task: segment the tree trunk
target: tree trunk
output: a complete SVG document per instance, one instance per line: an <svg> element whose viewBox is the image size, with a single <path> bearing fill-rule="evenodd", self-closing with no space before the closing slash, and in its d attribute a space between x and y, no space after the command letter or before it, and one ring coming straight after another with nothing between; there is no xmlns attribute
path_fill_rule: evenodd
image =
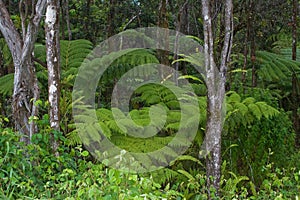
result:
<svg viewBox="0 0 300 200"><path fill-rule="evenodd" d="M248 63L248 51L249 45L248 47L249 40L249 36L251 32L250 28L252 27L250 23L252 23L251 20L253 16L252 15L252 9L249 9L247 13L247 22L245 34L244 47L244 51L243 53L244 57L242 77L242 81L243 91L245 91L246 76L246 72ZM250 8L252 8L251 4L253 3L249 2ZM248 4L245 5L248 6Z"/></svg>
<svg viewBox="0 0 300 200"><path fill-rule="evenodd" d="M66 14L66 19L68 34L68 40L71 41L72 39L71 23L70 22L69 7L69 0L65 0L65 5L64 3Z"/></svg>
<svg viewBox="0 0 300 200"><path fill-rule="evenodd" d="M254 14L253 14L255 11L255 2L251 0L249 3L249 9L250 15L248 20L249 24L247 25L250 25L249 30L250 47L250 51L252 70L252 86L253 88L257 86L257 82L256 67L255 63L256 59L256 46L255 42L256 34L255 24L256 22L254 20Z"/></svg>
<svg viewBox="0 0 300 200"><path fill-rule="evenodd" d="M115 17L115 8L117 3L116 0L110 0L109 3L109 12L107 17L109 18L107 18L108 22L107 20L108 25L107 30L107 38L109 38L115 34L115 27L114 23ZM114 46L113 40L108 40L109 51L111 51L112 52L115 48L115 44Z"/></svg>
<svg viewBox="0 0 300 200"><path fill-rule="evenodd" d="M294 72L292 76L292 98L293 104L292 113L294 129L296 134L296 145L299 146L300 146L300 119L298 113L299 104L299 100L300 96L298 92L299 88L298 89L299 84L296 73ZM298 6L298 2L297 0L293 0L293 7L292 26L293 30L292 31L292 60L296 60L297 58L297 22Z"/></svg>
<svg viewBox="0 0 300 200"><path fill-rule="evenodd" d="M60 63L59 30L59 1L55 0L47 0L47 4L45 24L46 40L46 52L48 75L48 100L50 105L49 112L50 126L54 131L60 131L60 115L59 111L60 85ZM53 132L51 138L52 148L57 156L58 142L55 138L55 132Z"/></svg>
<svg viewBox="0 0 300 200"><path fill-rule="evenodd" d="M179 9L177 17L176 27L176 31L174 47L174 51L175 53L173 57L174 60L178 60L179 56L178 58L179 34L184 26L183 27L183 23L186 23L186 21L183 22L184 19L187 20L187 12L188 0L186 0L180 9ZM177 86L178 84L178 78L179 62L175 62L173 68L174 66L174 81Z"/></svg>
<svg viewBox="0 0 300 200"><path fill-rule="evenodd" d="M165 28L165 32L161 35L160 35L156 37L160 39L158 46L163 46L164 51L159 48L157 50L157 56L160 61L161 64L166 66L170 66L169 57L169 50L168 52L169 46L169 35L168 28L169 28L167 12L167 5L168 1L166 0L161 0L159 5L158 14L158 20L157 25L158 23L158 27ZM170 74L170 72L166 71L163 70L163 68L159 68L159 76L160 76L162 80Z"/></svg>
<svg viewBox="0 0 300 200"><path fill-rule="evenodd" d="M209 0L202 0L202 8L204 35L204 50L206 74L207 96L207 119L205 141L206 149L208 154L206 159L207 177L207 183L209 199L212 197L211 188L213 187L216 191L215 195L219 195L221 172L221 135L223 127L224 115L225 115L223 106L225 97L225 88L227 64L231 53L233 29L232 16L232 0L225 0L225 33L223 46L221 54L221 60L219 70L216 66L215 60L214 45L211 14L212 13Z"/></svg>
<svg viewBox="0 0 300 200"><path fill-rule="evenodd" d="M34 103L39 97L39 92L35 70L32 59L32 53L34 49L34 43L36 40L38 30L41 18L43 14L46 3L46 0L39 0L32 10L31 17L26 28L26 33L22 33L23 39L17 30L2 0L0 0L0 29L6 41L11 52L15 69L14 80L14 87L12 108L15 125L16 130L20 131L24 136L20 139L29 145L32 135L36 132L36 127L32 117L37 115L38 110Z"/></svg>
<svg viewBox="0 0 300 200"><path fill-rule="evenodd" d="M63 40L65 40L66 21L65 16L66 18L66 13L64 4L64 0L60 0L61 16L60 26L61 38Z"/></svg>

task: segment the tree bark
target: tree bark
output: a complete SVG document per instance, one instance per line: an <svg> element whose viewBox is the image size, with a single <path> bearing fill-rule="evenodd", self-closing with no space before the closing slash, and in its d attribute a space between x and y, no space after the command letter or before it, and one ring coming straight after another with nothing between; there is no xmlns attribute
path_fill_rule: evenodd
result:
<svg viewBox="0 0 300 200"><path fill-rule="evenodd" d="M66 21L68 33L68 40L71 41L72 39L71 23L70 22L69 7L69 0L65 0L64 3L64 5L65 9L64 7L66 14Z"/></svg>
<svg viewBox="0 0 300 200"><path fill-rule="evenodd" d="M249 3L249 9L250 15L248 21L250 27L249 28L250 50L251 61L252 69L252 86L253 88L257 86L257 82L256 67L255 63L256 59L256 46L255 42L256 34L255 23L254 18L255 6L256 6L254 1L251 0Z"/></svg>
<svg viewBox="0 0 300 200"><path fill-rule="evenodd" d="M158 27L165 28L163 35L160 35L156 37L160 39L158 46L164 46L164 49L166 50L161 50L159 47L157 50L157 56L160 61L161 64L166 66L170 66L169 57L169 50L168 52L169 46L169 34L168 30L169 26L168 21L167 10L168 0L161 0L159 5L158 14L158 23L157 21ZM163 81L170 73L171 72L165 71L161 68L159 68L159 75Z"/></svg>
<svg viewBox="0 0 300 200"><path fill-rule="evenodd" d="M187 21L187 16L184 15L188 13L183 13L186 12L187 12L188 0L186 0L180 9L179 9L177 17L176 28L176 33L175 38L174 49L175 55L174 53L173 59L176 60L179 58L178 55L179 37L179 33L181 32L183 24L183 20L186 19ZM173 68L174 66L174 81L177 86L178 84L178 78L179 62L175 62Z"/></svg>
<svg viewBox="0 0 300 200"><path fill-rule="evenodd" d="M37 115L38 110L34 103L39 97L39 90L35 70L32 59L32 53L34 49L34 43L36 40L41 18L45 8L46 0L39 0L32 9L32 11L27 27L23 29L22 37L14 25L9 13L2 0L0 0L0 29L6 41L11 52L15 69L14 78L14 87L12 108L15 125L16 130L20 131L24 136L20 139L28 145L31 141L31 137L36 131L36 127L34 121L29 119Z"/></svg>
<svg viewBox="0 0 300 200"><path fill-rule="evenodd" d="M232 0L225 0L225 33L223 46L221 54L220 68L218 69L215 62L214 44L211 13L212 13L209 0L202 0L202 8L204 35L204 50L206 74L207 96L207 119L205 141L206 149L208 154L206 160L206 167L207 183L209 199L212 197L211 190L212 186L216 191L215 195L219 195L221 172L221 135L223 127L224 113L223 103L225 98L225 88L227 64L229 60L231 51L233 31L232 9Z"/></svg>
<svg viewBox="0 0 300 200"><path fill-rule="evenodd" d="M48 99L50 107L49 112L50 126L52 130L56 131L60 131L60 114L59 110L60 96L60 54L59 31L59 1L55 0L47 0L47 4L45 24L46 40L46 55L48 74ZM51 141L53 150L57 156L57 151L59 144L55 137L55 131L51 136Z"/></svg>
<svg viewBox="0 0 300 200"><path fill-rule="evenodd" d="M296 73L294 72L292 75L292 97L293 105L292 112L294 129L296 134L296 144L299 148L300 144L300 118L298 114L298 112L300 97L299 93L297 92L299 88L299 81L298 81ZM297 22L298 6L298 2L297 0L293 0L293 7L292 26L292 60L296 60L297 58Z"/></svg>
<svg viewBox="0 0 300 200"><path fill-rule="evenodd" d="M248 60L248 51L249 45L248 47L249 40L249 36L251 31L250 28L252 27L250 23L251 23L252 15L252 9L249 9L247 13L247 22L245 33L244 47L244 51L243 53L244 57L242 77L242 81L243 91L245 86L246 80L246 74L245 70L247 70ZM248 7L252 8L251 3L252 2L249 2L250 6ZM248 6L248 4L245 5Z"/></svg>
<svg viewBox="0 0 300 200"><path fill-rule="evenodd" d="M107 28L107 38L109 38L115 34L115 28L114 24L115 18L115 8L117 3L116 0L110 0L109 3L109 12L107 18L108 27ZM115 46L113 42L113 40L108 40L109 51L113 51L115 47Z"/></svg>

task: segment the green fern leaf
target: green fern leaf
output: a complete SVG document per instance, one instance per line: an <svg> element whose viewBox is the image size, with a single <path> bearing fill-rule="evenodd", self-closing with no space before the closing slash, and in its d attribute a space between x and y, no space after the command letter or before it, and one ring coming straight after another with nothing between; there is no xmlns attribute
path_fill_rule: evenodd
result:
<svg viewBox="0 0 300 200"><path fill-rule="evenodd" d="M114 119L112 114L111 110L103 108L98 109L96 110L96 114L99 120L104 121L109 121Z"/></svg>
<svg viewBox="0 0 300 200"><path fill-rule="evenodd" d="M74 130L66 134L66 139L67 137L66 144L69 146L73 146L77 145L82 144L81 138L79 136L77 130Z"/></svg>
<svg viewBox="0 0 300 200"><path fill-rule="evenodd" d="M99 124L101 128L103 134L108 138L110 138L112 134L110 130L107 125L103 122L100 121Z"/></svg>
<svg viewBox="0 0 300 200"><path fill-rule="evenodd" d="M252 104L256 102L255 98L251 97L246 97L248 98L244 99L242 103L246 105Z"/></svg>
<svg viewBox="0 0 300 200"><path fill-rule="evenodd" d="M260 108L261 112L266 119L267 117L267 119L275 115L279 114L279 111L276 109L266 104L268 103L264 102L256 102L256 105Z"/></svg>
<svg viewBox="0 0 300 200"><path fill-rule="evenodd" d="M12 73L10 74L8 74L0 77L0 93L7 96L11 96L13 92L14 80L14 74Z"/></svg>
<svg viewBox="0 0 300 200"><path fill-rule="evenodd" d="M170 101L165 103L168 108L174 110L179 110L180 108L180 103L176 100L172 100Z"/></svg>
<svg viewBox="0 0 300 200"><path fill-rule="evenodd" d="M231 93L229 97L227 97L227 103L237 103L241 101L241 99L240 95L235 92L231 91Z"/></svg>
<svg viewBox="0 0 300 200"><path fill-rule="evenodd" d="M259 120L261 119L262 115L262 114L259 107L255 104L249 104L248 107L252 114Z"/></svg>
<svg viewBox="0 0 300 200"><path fill-rule="evenodd" d="M248 108L245 104L241 103L237 102L239 103L235 103L234 105L234 109L235 107L238 111L239 109L239 112L241 112L243 116L248 112Z"/></svg>

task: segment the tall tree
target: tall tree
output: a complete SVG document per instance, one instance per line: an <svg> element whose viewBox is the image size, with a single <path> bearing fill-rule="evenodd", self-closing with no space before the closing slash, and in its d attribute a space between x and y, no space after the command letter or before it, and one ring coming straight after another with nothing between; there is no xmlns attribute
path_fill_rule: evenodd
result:
<svg viewBox="0 0 300 200"><path fill-rule="evenodd" d="M299 81L295 72L292 75L292 97L293 105L292 107L293 123L296 134L296 142L297 146L300 146L300 119L298 113L299 103L300 99L300 95L298 94L299 86ZM298 0L293 0L292 2L293 6L292 19L292 60L296 60L297 58L297 26L298 6Z"/></svg>
<svg viewBox="0 0 300 200"><path fill-rule="evenodd" d="M114 25L115 18L115 14L117 3L117 1L115 0L110 0L109 3L109 10L107 18L108 27L107 28L107 38L108 38L114 35L115 33L115 23ZM114 49L114 45L112 40L109 40L109 45L108 43L110 51L112 51Z"/></svg>
<svg viewBox="0 0 300 200"><path fill-rule="evenodd" d="M68 40L71 40L72 38L71 26L70 22L69 9L69 0L61 0L60 2L61 12L62 16L61 14L61 28L62 32L61 33L63 41L65 38L65 24L67 29L68 35Z"/></svg>
<svg viewBox="0 0 300 200"><path fill-rule="evenodd" d="M162 50L158 48L157 53L157 55L160 61L160 63L166 66L168 66L170 65L169 58L169 51L167 51L169 48L169 34L168 30L169 26L168 19L168 9L167 11L168 0L161 0L159 5L158 12L158 20L157 25L162 28L165 28L165 30L162 35L161 35L157 38L160 38L159 45L161 45L167 50ZM159 70L160 77L163 79L169 75L171 73L164 71L161 67Z"/></svg>
<svg viewBox="0 0 300 200"><path fill-rule="evenodd" d="M232 46L233 26L233 9L232 0L226 0L224 8L224 20L225 32L223 45L221 53L220 65L218 68L215 61L216 55L214 51L214 45L212 21L211 13L213 13L209 0L202 0L203 30L204 28L204 46L205 66L206 74L207 96L207 106L208 104L207 112L208 114L206 128L206 149L208 153L206 160L207 180L207 185L209 193L209 198L211 199L210 187L215 187L217 196L220 187L221 169L221 135L223 127L224 115L223 108L225 96L225 87L227 66L230 56Z"/></svg>
<svg viewBox="0 0 300 200"><path fill-rule="evenodd" d="M50 127L55 131L60 131L60 115L59 110L60 88L60 54L59 31L59 10L60 8L59 1L55 0L47 0L47 5L45 22L46 42L46 55L48 74L48 98L50 107L49 109ZM57 153L58 143L54 136L55 132L53 132L52 137L52 146L55 153Z"/></svg>
<svg viewBox="0 0 300 200"><path fill-rule="evenodd" d="M3 1L0 0L0 30L7 43L12 55L14 66L14 84L13 101L12 105L15 128L25 135L20 139L29 145L32 135L36 132L36 127L33 120L29 120L37 115L38 109L34 103L39 97L39 90L34 66L32 58L32 54L34 47L34 43L36 40L42 16L43 16L46 4L46 0L39 0L35 3L34 1L30 2L21 0L19 4L21 20L22 24L21 33L17 30Z"/></svg>

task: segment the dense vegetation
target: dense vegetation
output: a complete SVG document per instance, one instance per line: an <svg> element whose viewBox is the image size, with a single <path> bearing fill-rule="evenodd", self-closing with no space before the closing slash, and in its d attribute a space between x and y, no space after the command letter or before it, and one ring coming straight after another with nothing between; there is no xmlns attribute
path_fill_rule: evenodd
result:
<svg viewBox="0 0 300 200"><path fill-rule="evenodd" d="M59 129L53 127L49 97L49 75L47 69L49 48L46 44L42 24L37 34L32 57L40 94L38 99L27 99L31 107L38 107L38 114L28 117L28 122L36 124L36 131L28 142L22 138L30 138L15 125L16 118L14 108L16 82L14 81L15 59L4 36L0 37L0 199L181 199L300 199L300 193L300 60L299 47L296 42L300 36L293 34L299 25L298 1L286 1L276 0L271 2L233 1L234 8L233 13L235 27L233 31L233 45L227 72L224 120L222 135L222 158L220 188L218 192L214 187L207 188L206 161L202 147L205 138L208 112L206 79L192 66L203 62L199 47L204 44L203 23L200 1L154 1L150 0L102 1L71 1L61 0L59 33L60 59ZM113 158L123 164L117 169L108 166L108 160L99 160L95 151L102 148L80 135L73 116L73 106L79 102L72 99L74 83L81 65L94 67L95 62L93 49L97 44L118 33L122 32L134 38L143 38L145 42L154 43L150 39L133 29L155 25L180 31L199 44L195 54L187 55L177 55L154 49L136 49L126 52L119 56L113 53L106 55L105 60L116 58L105 71L98 83L93 101L95 113L98 120L96 124L87 128L100 129L111 143L123 150ZM136 88L128 101L124 97L133 82L137 84L160 72L154 68L136 68L136 66L160 63L171 66L180 71L181 75L174 81L172 76L164 76L160 84L149 83ZM24 14L33 9L28 1L0 1L10 13L13 24L20 33L30 21L22 21ZM219 57L224 41L223 2L214 0L212 4L215 48L215 54ZM171 146L178 148L187 148L185 153L168 162L175 153L171 150L152 157L145 154L166 147L172 141ZM160 164L167 167L141 173L127 173L131 167L155 166ZM143 153L145 163L139 163L134 160L125 161L129 152ZM192 133L195 120L198 126L191 144L183 138L177 138L176 134L181 130L188 138ZM118 105L128 104L128 113L112 105L112 92L118 92ZM115 86L124 74L130 72L133 78L124 84L122 90L117 90ZM96 72L91 70L86 75L87 81ZM194 93L184 85L184 81L188 81ZM139 134L152 137L133 137ZM165 123L161 124L161 119L165 119Z"/></svg>

